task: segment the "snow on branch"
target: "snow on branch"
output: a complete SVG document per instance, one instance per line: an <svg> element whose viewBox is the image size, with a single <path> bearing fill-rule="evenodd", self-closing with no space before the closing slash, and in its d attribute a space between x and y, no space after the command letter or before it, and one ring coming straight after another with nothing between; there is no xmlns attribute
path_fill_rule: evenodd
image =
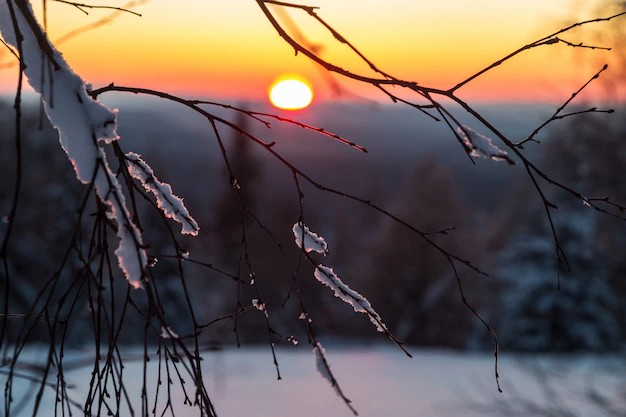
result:
<svg viewBox="0 0 626 417"><path fill-rule="evenodd" d="M500 149L493 143L492 139L477 132L466 126L458 126L457 131L464 143L469 151L470 156L477 158L481 158L490 159L496 161L505 161L512 165L516 164L509 156L507 152Z"/></svg>
<svg viewBox="0 0 626 417"><path fill-rule="evenodd" d="M120 241L115 253L120 267L129 283L135 288L142 288L141 279L147 264L147 255L142 240L141 232L132 222L120 184L108 165L105 152L102 148L96 146L98 153L98 158L101 162L95 180L95 186L97 195L107 208L107 216L117 224L117 235Z"/></svg>
<svg viewBox="0 0 626 417"><path fill-rule="evenodd" d="M326 355L324 347L319 342L315 341L313 351L316 368L323 378L327 380L336 393L345 403L355 416L359 414L352 405L352 401L345 396L341 389L330 368Z"/></svg>
<svg viewBox="0 0 626 417"><path fill-rule="evenodd" d="M379 332L383 332L391 337L395 341L379 314L373 309L370 303L367 299L344 283L331 268L317 263L315 267L314 275L316 279L333 290L336 297L351 305L356 312L367 314L371 321L376 327ZM302 221L298 221L293 226L292 230L295 238L295 242L298 247L308 253L313 251L327 255L328 253L328 245L324 238L311 231ZM311 258L307 254L308 259L314 262Z"/></svg>
<svg viewBox="0 0 626 417"><path fill-rule="evenodd" d="M177 339L180 337L177 333L172 330L170 326L165 326L161 325L161 330L160 337L163 339Z"/></svg>
<svg viewBox="0 0 626 417"><path fill-rule="evenodd" d="M369 301L359 293L353 290L338 277L332 268L324 266L320 264L314 271L314 275L316 279L333 290L336 297L351 305L356 312L366 313L379 332L389 333L379 314L373 309Z"/></svg>
<svg viewBox="0 0 626 417"><path fill-rule="evenodd" d="M102 144L109 144L118 138L117 132L116 113L88 95L84 81L71 69L62 56L49 42L43 29L37 24L30 4L25 1L23 7L10 8L6 0L0 0L0 32L5 41L21 52L20 58L27 78L32 88L42 96L48 118L53 126L58 130L60 143L73 166L79 181L86 184L93 182L97 195L107 209L107 216L116 223L119 245L115 252L120 267L131 285L136 288L141 287L141 280L147 259L140 231L132 222L119 182L109 166ZM19 41L15 36L20 33Z"/></svg>
<svg viewBox="0 0 626 417"><path fill-rule="evenodd" d="M325 350L319 342L313 350L316 367L321 376L329 382L331 386L336 387L337 385L330 371L330 367L325 358Z"/></svg>
<svg viewBox="0 0 626 417"><path fill-rule="evenodd" d="M295 242L298 247L302 249L303 247L302 243L304 239L304 251L309 252L313 251L327 255L328 253L328 246L324 238L314 233L305 225L301 221L294 224L292 229L295 237Z"/></svg>
<svg viewBox="0 0 626 417"><path fill-rule="evenodd" d="M143 160L139 154L130 152L125 155L130 175L140 181L145 190L151 192L156 198L157 205L163 212L165 216L179 222L182 226L181 233L196 236L199 230L197 222L192 218L184 204L182 199L174 194L170 185L159 181L155 175L153 169Z"/></svg>
<svg viewBox="0 0 626 417"><path fill-rule="evenodd" d="M33 89L43 96L46 107L46 112L50 120L59 132L59 140L73 165L79 180L84 183L89 183L93 175L97 159L96 140L103 140L109 143L118 138L116 131L116 116L115 112L87 95L84 81L72 71L59 52L53 49L54 56L50 57L42 51L36 35L19 9L14 8L16 20L22 35L21 43L23 54L21 58L25 67L24 73ZM0 31L6 42L18 49L18 43L15 38L15 31L6 0L0 0ZM59 65L58 69L49 72L41 70L49 65L52 58ZM43 33L43 29L37 28ZM48 73L52 78L48 79Z"/></svg>

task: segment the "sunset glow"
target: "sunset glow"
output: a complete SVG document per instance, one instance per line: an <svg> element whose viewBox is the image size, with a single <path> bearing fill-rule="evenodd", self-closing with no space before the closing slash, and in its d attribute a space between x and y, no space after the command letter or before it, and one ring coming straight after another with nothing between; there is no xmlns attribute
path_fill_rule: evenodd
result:
<svg viewBox="0 0 626 417"><path fill-rule="evenodd" d="M270 88L269 93L269 99L274 106L281 109L292 110L298 110L306 107L312 102L313 94L311 87L303 80L296 78L283 78L274 83Z"/></svg>
<svg viewBox="0 0 626 417"><path fill-rule="evenodd" d="M67 35L100 21L111 14L110 10L90 10L88 15L64 3L48 2L48 31L52 40L62 40L57 46L77 73L96 86L112 83L158 89L182 95L222 98L230 100L265 100L268 87L277 73L286 71L300 74L316 85L316 102L341 99L332 85L337 83L362 97L387 102L389 98L373 87L330 74L301 54L297 54L278 34L253 0L234 0L226 2L187 1L184 6L168 0L142 0L133 8L141 17L126 13L117 13L116 17L74 36ZM520 47L559 29L575 19L597 17L591 5L583 11L574 0L555 0L551 2L536 0L485 0L479 3L462 0L441 0L437 2L416 2L412 0L393 0L382 7L379 2L350 0L316 0L317 13L382 70L396 77L441 89L448 88ZM554 96L556 88L566 96L577 89L592 73L593 59L602 60L602 51L575 51L562 45L551 45L527 51L459 91L462 98L494 101L531 100ZM296 26L285 28L296 38L302 36L315 47L321 57L337 66L365 76L376 75L367 64L306 13L292 10L286 12ZM6 93L15 89L17 69L12 54L0 48L0 90ZM572 41L588 40L585 33L571 32ZM33 2L38 18L42 21L41 6ZM574 52L585 65L574 65ZM123 6L125 1L110 1L113 6Z"/></svg>

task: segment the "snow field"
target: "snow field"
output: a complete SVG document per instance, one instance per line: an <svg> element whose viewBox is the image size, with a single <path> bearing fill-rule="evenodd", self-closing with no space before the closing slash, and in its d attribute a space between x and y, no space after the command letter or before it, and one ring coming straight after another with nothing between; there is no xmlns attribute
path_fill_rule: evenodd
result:
<svg viewBox="0 0 626 417"><path fill-rule="evenodd" d="M611 372L613 358L594 356L527 356L505 355L500 360L500 372L504 394L498 394L493 377L493 355L489 353L475 353L413 349L414 359L409 359L399 350L390 346L352 347L331 344L325 349L332 369L343 390L361 416L374 417L389 415L396 417L450 417L464 415L498 415L476 411L478 406L497 412L501 403L521 397L543 404L545 400L534 370L541 363L544 375L554 386L564 403L578 411L582 415L593 415L593 411L578 394L591 384L607 394L615 382ZM237 417L256 415L279 417L287 416L310 417L326 416L347 417L353 415L316 369L315 356L306 348L278 349L278 358L283 379L277 380L269 348L262 346L204 353L203 370L209 394L220 416ZM140 392L143 375L143 363L138 360L126 362L124 373L131 398L135 401L135 411L140 410ZM89 381L92 368L91 364L65 373L67 382L75 385L70 391L72 398L82 402L89 388L85 381ZM196 415L197 411L183 404L182 393L178 387L173 387L173 402L178 415ZM153 355L148 371L150 405L154 400L154 389L157 379L157 361ZM16 403L33 389L29 381L17 378L14 387ZM41 416L53 411L53 389L48 389L43 403ZM88 356L84 350L66 353L66 364ZM45 358L45 352L31 349L23 359L34 360ZM18 416L30 415L32 408L26 407ZM186 388L194 392L190 381L186 381ZM6 376L0 374L0 381L4 387ZM49 381L56 382L54 375Z"/></svg>

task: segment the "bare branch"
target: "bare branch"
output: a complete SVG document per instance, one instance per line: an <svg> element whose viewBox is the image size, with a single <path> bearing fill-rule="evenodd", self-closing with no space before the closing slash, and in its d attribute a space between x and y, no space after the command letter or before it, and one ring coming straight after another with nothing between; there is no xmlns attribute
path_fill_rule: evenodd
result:
<svg viewBox="0 0 626 417"><path fill-rule="evenodd" d="M135 15L141 17L142 15L129 9L122 7L109 6L97 5L91 5L69 1L63 0L51 0L53 1L73 6L86 14L89 14L85 9L106 9L115 10Z"/></svg>
<svg viewBox="0 0 626 417"><path fill-rule="evenodd" d="M514 145L522 149L524 144L531 141L536 142L535 136L549 124L554 121L562 119L570 116L587 113L598 112L613 113L613 110L608 110L604 111L593 108L583 111L562 115L560 114L576 97L605 71L608 67L608 65L604 65L603 67L574 93L556 110L552 116L540 125L525 139Z"/></svg>

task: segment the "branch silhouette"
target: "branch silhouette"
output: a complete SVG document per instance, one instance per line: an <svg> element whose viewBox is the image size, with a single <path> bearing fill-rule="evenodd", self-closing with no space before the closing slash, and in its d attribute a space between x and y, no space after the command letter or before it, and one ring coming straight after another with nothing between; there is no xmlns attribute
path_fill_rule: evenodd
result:
<svg viewBox="0 0 626 417"><path fill-rule="evenodd" d="M232 321L236 346L241 345L239 315L261 314L278 380L282 378L275 343L297 343L295 337L282 335L275 324L274 305L264 297L265 287L252 254L252 230L259 229L277 252L291 281L282 308L293 295L302 324L320 371L353 414L357 411L339 385L315 330L314 313L306 304L301 274L307 263L314 269L312 274L355 310L364 313L382 334L410 357L404 342L394 336L367 299L314 258L306 244L307 240L324 241L303 226L309 221L305 186L328 196L346 200L369 210L412 233L415 238L426 243L448 264L451 277L456 283L462 304L487 331L493 343L495 384L500 392L499 343L495 330L468 298L462 278L464 272L487 277L487 271L449 247L444 237L455 233L456 227L424 230L377 202L318 180L287 159L270 141L214 112L213 108L243 116L269 130L277 122L315 133L317 137L338 142L364 155L369 151L357 142L325 129L283 116L210 101L189 99L153 89L112 84L87 91L82 79L72 72L54 45L109 22L123 12L141 16L130 9L147 1L131 1L120 7L56 0L87 13L87 9L114 9L111 15L71 32L52 43L35 18L28 0L3 0L12 25L3 29L3 44L17 60L19 76L14 102L16 167L12 202L0 250L4 296L0 330L1 372L7 375L4 415L11 416L14 380L22 378L39 383L34 399L34 415L43 408L44 391L55 391L55 412L118 415L139 413L122 370L133 361L140 361L142 376L140 400L141 416L175 414L172 387L182 390L185 405L196 407L204 417L217 415L204 381L201 353L209 348L201 341L218 323ZM394 76L369 58L320 15L317 7L272 0L255 0L260 10L282 40L327 72L377 88L392 101L402 103L434 121L444 124L472 162L478 157L522 165L543 206L552 235L557 264L570 265L554 221L556 206L545 191L557 188L599 212L626 220L625 207L608 196L585 196L572 185L553 178L523 151L554 121L591 113L610 114L614 110L595 107L569 111L570 104L607 69L606 64L524 139L517 141L503 133L472 104L459 98L456 91L517 56L534 48L561 45L577 48L611 50L607 47L566 40L560 37L574 28L611 21L626 16L626 11L576 23L523 46L445 90ZM240 225L236 265L234 273L209 260L192 257L170 223L176 219L190 235L198 234L199 226L169 185L157 179L155 172L138 154L124 151L115 133L116 119L98 120L107 109L96 98L113 92L144 95L176 103L204 117L228 173L230 185L237 200ZM54 123L54 106L62 105L68 74L77 76L68 99L89 117L84 147L94 153L92 169L64 145L84 193L55 271L39 286L28 312L14 312L10 296L17 285L11 261L15 219L20 213L24 156L22 152L22 91L25 74L46 103L50 119ZM251 206L227 148L223 129L239 134L290 174L299 212L294 225L301 225L296 263L289 258L294 252L284 248L277 234ZM277 7L305 13L368 66L373 75L354 72L321 57L320 52L302 33L293 37L271 10ZM72 367L63 363L69 328L80 320L80 314L88 314L94 354L86 401L81 405L71 396L64 372ZM200 317L188 274L189 264L235 283L237 296L231 313L212 318ZM47 334L46 364L35 370L22 359L26 347L38 331ZM170 287L176 286L190 328L176 329L166 301ZM143 340L140 358L127 354L122 339L132 315L139 324L133 331ZM165 249L154 249L145 237L153 227L165 235ZM419 100L408 100L391 91L391 86L416 94ZM471 117L474 125L466 126L454 112L459 108ZM55 124L63 141L71 127ZM157 361L157 382L150 380L153 358ZM244 300L244 286L249 286L256 298ZM16 334L11 332L13 321L23 322ZM158 226L151 225L149 216L158 216ZM158 269L159 259L172 271ZM111 248L111 242L120 240L118 249ZM55 371L57 383L48 382ZM100 110L85 110L92 104Z"/></svg>

